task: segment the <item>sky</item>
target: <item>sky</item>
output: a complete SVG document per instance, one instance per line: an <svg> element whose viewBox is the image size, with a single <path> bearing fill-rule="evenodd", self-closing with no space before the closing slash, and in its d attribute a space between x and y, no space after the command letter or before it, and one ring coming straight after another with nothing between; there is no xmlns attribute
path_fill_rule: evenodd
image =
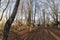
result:
<svg viewBox="0 0 60 40"><path fill-rule="evenodd" d="M15 5L16 0L10 0L12 2L9 4L11 7L8 6L7 10L4 12L4 16L7 15L5 14L10 12L8 11L9 9L11 14L12 13L14 5ZM8 1L8 0L2 0L1 3L4 3L0 5L0 17L4 8L5 8ZM45 2L47 1L45 0L33 0L33 2L35 1L36 2L40 4L41 4L40 1ZM26 6L26 0L24 0L24 7L26 10L27 6L26 8L27 4ZM57 3L59 3L59 5L60 6L60 0L56 0ZM33 11L35 9L34 4L33 5ZM37 21L38 14L36 15L36 19ZM40 7L43 8L43 7L44 6ZM59 9L60 9L60 7L59 6ZM10 8L11 8L11 9L10 10ZM39 13L40 13L40 12L39 11ZM23 18L24 20L24 17Z"/></svg>
<svg viewBox="0 0 60 40"><path fill-rule="evenodd" d="M4 13L4 17L6 13L8 13L8 10L11 10L11 14L13 10L13 8L15 4L15 1L10 1L9 5L5 11ZM2 12L5 8L8 2L8 0L3 0L1 1L1 5L0 5L0 16L1 16ZM12 6L10 7L10 6ZM11 8L11 9L10 9Z"/></svg>

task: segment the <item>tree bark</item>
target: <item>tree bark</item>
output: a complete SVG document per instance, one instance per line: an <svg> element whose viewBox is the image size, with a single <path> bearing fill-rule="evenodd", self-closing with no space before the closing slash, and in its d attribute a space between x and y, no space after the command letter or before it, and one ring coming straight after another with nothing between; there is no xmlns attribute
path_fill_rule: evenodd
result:
<svg viewBox="0 0 60 40"><path fill-rule="evenodd" d="M13 22L17 12L20 0L16 0L16 3L13 10L12 14L7 21L4 27L3 34L3 39L1 40L7 40L9 31L11 27L11 25Z"/></svg>

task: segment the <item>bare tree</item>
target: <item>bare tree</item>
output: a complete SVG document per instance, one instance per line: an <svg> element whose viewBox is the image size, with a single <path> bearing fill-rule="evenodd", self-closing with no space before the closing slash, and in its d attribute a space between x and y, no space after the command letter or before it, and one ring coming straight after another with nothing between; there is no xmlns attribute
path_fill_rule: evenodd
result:
<svg viewBox="0 0 60 40"><path fill-rule="evenodd" d="M34 17L34 23L35 23L35 18L37 9L36 8L37 5L35 0L35 6ZM34 25L34 24L33 24L33 25Z"/></svg>
<svg viewBox="0 0 60 40"><path fill-rule="evenodd" d="M58 25L58 10L59 6L58 8L58 3L56 3L56 1L51 0L49 1L47 0L48 4L50 4L49 7L50 7L52 12L51 13L53 14L50 14L53 18L55 22L56 25ZM51 5L51 3L52 3L52 4Z"/></svg>
<svg viewBox="0 0 60 40"><path fill-rule="evenodd" d="M21 0L22 4L21 2L21 21L22 23L22 19L23 15L22 17L23 13L23 8L24 0Z"/></svg>
<svg viewBox="0 0 60 40"><path fill-rule="evenodd" d="M9 4L10 0L8 0L8 2L5 8L2 13L0 21L2 20L3 16L3 15Z"/></svg>
<svg viewBox="0 0 60 40"><path fill-rule="evenodd" d="M11 15L5 24L3 32L3 39L1 40L7 40L9 31L11 27L11 23L12 24L17 13L18 8L20 0L16 0L16 3L14 7L13 11Z"/></svg>
<svg viewBox="0 0 60 40"><path fill-rule="evenodd" d="M45 27L45 9L42 9L43 15L43 23L44 27L43 28Z"/></svg>
<svg viewBox="0 0 60 40"><path fill-rule="evenodd" d="M28 0L27 4L28 4L27 10L28 12L28 17L27 22L28 20L28 25L31 24L31 9L32 11L31 6L31 0Z"/></svg>

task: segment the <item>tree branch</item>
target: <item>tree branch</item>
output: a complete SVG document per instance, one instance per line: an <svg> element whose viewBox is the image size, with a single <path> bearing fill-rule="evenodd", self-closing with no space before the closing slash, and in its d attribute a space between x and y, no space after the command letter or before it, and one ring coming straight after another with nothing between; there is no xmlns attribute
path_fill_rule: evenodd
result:
<svg viewBox="0 0 60 40"><path fill-rule="evenodd" d="M5 9L3 10L2 15L0 21L2 20L4 12L7 8L9 4L10 0L8 0L8 2Z"/></svg>

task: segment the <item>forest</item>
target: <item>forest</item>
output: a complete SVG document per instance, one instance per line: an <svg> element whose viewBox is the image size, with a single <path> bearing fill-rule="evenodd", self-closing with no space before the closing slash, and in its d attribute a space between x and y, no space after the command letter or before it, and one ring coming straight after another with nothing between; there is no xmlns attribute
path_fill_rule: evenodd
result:
<svg viewBox="0 0 60 40"><path fill-rule="evenodd" d="M60 40L60 0L0 0L0 40Z"/></svg>

